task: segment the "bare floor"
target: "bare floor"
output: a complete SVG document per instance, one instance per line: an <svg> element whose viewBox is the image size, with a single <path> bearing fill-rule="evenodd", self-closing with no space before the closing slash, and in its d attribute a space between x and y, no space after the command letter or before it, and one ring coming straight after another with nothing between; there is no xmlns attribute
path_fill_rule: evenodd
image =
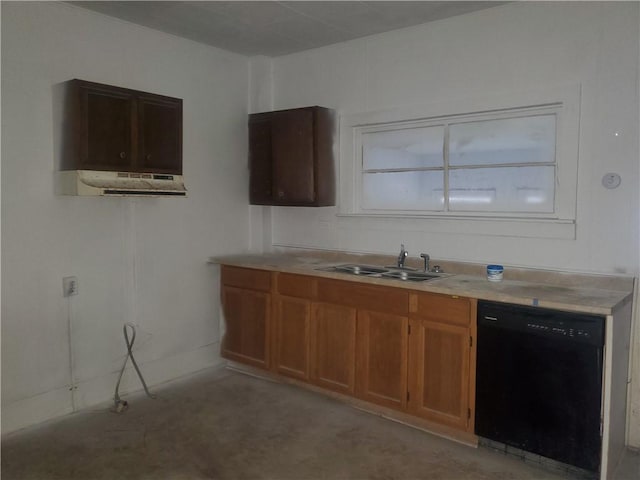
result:
<svg viewBox="0 0 640 480"><path fill-rule="evenodd" d="M108 406L79 413L4 437L2 443L2 480L91 479L377 479L381 480L406 479L557 479L566 477L527 464L517 459L483 448L474 449L355 409L325 396L296 387L267 381L218 368L209 370L157 390L157 399L153 400L138 394L129 397L130 408L122 414L110 413ZM617 477L621 480L638 480L640 476L640 461L637 453L628 452Z"/></svg>

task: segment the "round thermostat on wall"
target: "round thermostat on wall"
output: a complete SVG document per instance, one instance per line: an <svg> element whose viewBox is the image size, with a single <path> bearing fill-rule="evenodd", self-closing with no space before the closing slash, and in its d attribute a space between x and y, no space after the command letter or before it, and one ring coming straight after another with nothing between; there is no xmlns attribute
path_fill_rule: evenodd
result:
<svg viewBox="0 0 640 480"><path fill-rule="evenodd" d="M615 173L606 173L602 179L602 184L605 188L610 189L614 189L618 187L621 183L621 178L619 174Z"/></svg>

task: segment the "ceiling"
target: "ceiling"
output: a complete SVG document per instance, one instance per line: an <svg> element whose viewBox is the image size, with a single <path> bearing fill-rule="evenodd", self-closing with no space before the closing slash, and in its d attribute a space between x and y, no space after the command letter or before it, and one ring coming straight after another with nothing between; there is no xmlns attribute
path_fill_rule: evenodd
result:
<svg viewBox="0 0 640 480"><path fill-rule="evenodd" d="M279 56L432 21L483 9L507 2L473 1L265 1L70 1L69 3L127 21L230 51L245 55Z"/></svg>

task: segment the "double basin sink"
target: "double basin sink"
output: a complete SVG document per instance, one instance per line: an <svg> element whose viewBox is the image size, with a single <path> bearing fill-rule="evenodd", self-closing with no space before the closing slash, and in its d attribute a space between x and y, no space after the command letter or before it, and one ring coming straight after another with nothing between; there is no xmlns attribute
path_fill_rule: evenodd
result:
<svg viewBox="0 0 640 480"><path fill-rule="evenodd" d="M406 268L384 267L360 264L344 264L328 268L323 270L370 277L385 278L408 281L421 282L444 277L443 275L434 273L416 271Z"/></svg>

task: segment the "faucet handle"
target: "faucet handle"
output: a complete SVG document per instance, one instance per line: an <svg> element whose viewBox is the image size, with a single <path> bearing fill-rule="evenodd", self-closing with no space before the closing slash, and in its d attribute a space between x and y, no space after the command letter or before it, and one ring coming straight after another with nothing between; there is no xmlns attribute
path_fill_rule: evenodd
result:
<svg viewBox="0 0 640 480"><path fill-rule="evenodd" d="M424 261L424 271L427 272L429 271L429 265L430 257L429 255L425 253L421 253L420 256Z"/></svg>
<svg viewBox="0 0 640 480"><path fill-rule="evenodd" d="M401 248L397 261L397 267L400 268L404 268L404 262L408 255L408 253L405 249L404 244L401 244Z"/></svg>

